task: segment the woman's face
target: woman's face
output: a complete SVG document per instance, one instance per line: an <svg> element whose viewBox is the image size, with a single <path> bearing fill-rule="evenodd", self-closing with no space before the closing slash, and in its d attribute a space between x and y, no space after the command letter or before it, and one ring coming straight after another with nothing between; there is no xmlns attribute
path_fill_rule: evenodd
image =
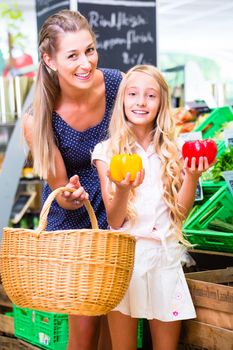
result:
<svg viewBox="0 0 233 350"><path fill-rule="evenodd" d="M89 31L87 30L81 30L76 32L68 32L60 36L58 49L55 56L52 60L53 66L57 73L61 89L69 87L75 87L81 89L86 89L90 87L93 83L94 73L97 66L98 59L98 55L96 49L95 43Z"/></svg>
<svg viewBox="0 0 233 350"><path fill-rule="evenodd" d="M132 123L134 127L143 127L147 130L151 131L154 127L154 121L156 117L159 110L160 104L160 88L158 83L153 77L148 74L141 72L133 72L128 81L126 87L124 97L124 106L125 114L128 120Z"/></svg>

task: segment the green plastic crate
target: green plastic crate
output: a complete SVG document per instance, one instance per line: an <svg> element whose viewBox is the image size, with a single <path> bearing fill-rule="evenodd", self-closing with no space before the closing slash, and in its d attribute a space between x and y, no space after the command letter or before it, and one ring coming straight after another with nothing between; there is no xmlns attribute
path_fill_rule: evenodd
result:
<svg viewBox="0 0 233 350"><path fill-rule="evenodd" d="M232 110L229 106L225 106L223 107L217 108L213 110L205 120L195 127L193 131L201 131L203 139L209 138L213 137L215 133L221 130L223 124L225 123L233 120L233 114Z"/></svg>
<svg viewBox="0 0 233 350"><path fill-rule="evenodd" d="M187 218L183 226L183 231L187 228L189 228L189 223L192 222L194 214L195 216L197 212L198 212L203 204L208 200L222 187L226 185L225 181L220 181L218 182L209 180L207 181L203 181L203 179L201 183L203 190L203 199L194 205Z"/></svg>
<svg viewBox="0 0 233 350"><path fill-rule="evenodd" d="M214 181L208 180L206 181L202 181L201 183L203 190L203 194L205 201L214 195L221 187L225 186L225 181Z"/></svg>
<svg viewBox="0 0 233 350"><path fill-rule="evenodd" d="M224 221L227 218L233 218L233 198L229 191L227 186L225 182L215 184L221 184L221 187L202 205L187 219L183 227L183 232L186 237L190 242L197 249L226 252L233 252L233 233L223 232L216 231L208 229L209 222L216 218L218 218Z"/></svg>
<svg viewBox="0 0 233 350"><path fill-rule="evenodd" d="M228 188L226 183L225 183L202 205L201 205L199 209L195 211L193 215L189 216L185 223L183 227L184 233L188 229L203 230L207 229L208 223L214 219L218 218L224 221L225 219L233 216L233 198Z"/></svg>
<svg viewBox="0 0 233 350"><path fill-rule="evenodd" d="M137 349L142 349L143 345L143 319L139 319L138 322L138 326L137 341Z"/></svg>
<svg viewBox="0 0 233 350"><path fill-rule="evenodd" d="M15 304L13 309L14 313L14 332L15 336L35 345L43 349L60 350L66 350L68 339L68 316L63 314L50 313L33 310L25 308L19 308Z"/></svg>
<svg viewBox="0 0 233 350"><path fill-rule="evenodd" d="M206 250L213 251L226 252L233 253L233 233L219 232L214 231L210 230L201 230L189 229L185 229L184 233L187 235L186 237L189 241L191 243L194 245L194 249Z"/></svg>
<svg viewBox="0 0 233 350"><path fill-rule="evenodd" d="M218 150L217 155L217 157L221 156L225 151L226 149L226 145L224 140L215 140L215 141L217 145Z"/></svg>

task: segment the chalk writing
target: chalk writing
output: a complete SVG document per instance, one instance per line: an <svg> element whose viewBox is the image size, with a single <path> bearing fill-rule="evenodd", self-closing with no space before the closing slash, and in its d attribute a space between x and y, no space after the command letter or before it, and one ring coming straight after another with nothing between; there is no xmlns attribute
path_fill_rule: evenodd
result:
<svg viewBox="0 0 233 350"><path fill-rule="evenodd" d="M103 67L118 68L124 71L128 70L132 65L139 64L156 64L156 25L155 8L144 8L143 1L141 7L133 1L126 6L121 5L120 2L112 0L109 4L102 5L102 1L88 4L88 1L84 3L80 2L78 8L81 13L87 17L92 28L96 35L96 42L99 55L99 64Z"/></svg>
<svg viewBox="0 0 233 350"><path fill-rule="evenodd" d="M127 32L125 37L118 37L107 39L101 40L98 34L97 37L97 50L102 49L106 51L113 48L118 45L119 46L125 45L127 50L131 50L133 44L139 44L151 43L155 42L150 32L143 34L143 33L139 35L133 30L127 31Z"/></svg>
<svg viewBox="0 0 233 350"><path fill-rule="evenodd" d="M131 57L130 54L128 52L124 52L122 53L123 63L127 65L145 64L147 63L147 62L144 57L144 53L134 54Z"/></svg>
<svg viewBox="0 0 233 350"><path fill-rule="evenodd" d="M135 28L141 25L146 25L147 23L146 19L144 18L139 14L135 16L131 15L128 15L124 12L120 11L116 13L114 12L110 14L110 18L106 19L103 15L101 15L96 11L90 11L89 16L89 22L93 29L100 27L105 28L115 28L119 31L124 27Z"/></svg>
<svg viewBox="0 0 233 350"><path fill-rule="evenodd" d="M41 6L42 7L50 5L52 3L54 3L54 0L36 0L37 4L37 6Z"/></svg>

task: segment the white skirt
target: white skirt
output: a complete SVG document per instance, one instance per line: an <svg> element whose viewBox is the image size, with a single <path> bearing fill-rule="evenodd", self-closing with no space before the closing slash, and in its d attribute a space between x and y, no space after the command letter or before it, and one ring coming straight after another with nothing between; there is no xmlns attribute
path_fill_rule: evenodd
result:
<svg viewBox="0 0 233 350"><path fill-rule="evenodd" d="M181 264L182 258L185 253L185 248L180 245L165 248L160 244L150 239L139 239L136 244L135 259L134 269L129 287L123 299L113 311L119 311L124 314L135 318L156 319L163 321L171 321L195 318L196 314Z"/></svg>

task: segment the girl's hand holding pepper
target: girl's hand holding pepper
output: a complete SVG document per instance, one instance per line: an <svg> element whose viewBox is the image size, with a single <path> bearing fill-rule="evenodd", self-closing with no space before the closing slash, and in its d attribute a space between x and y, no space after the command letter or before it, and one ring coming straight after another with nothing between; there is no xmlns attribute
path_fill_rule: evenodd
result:
<svg viewBox="0 0 233 350"><path fill-rule="evenodd" d="M143 169L142 169L136 173L136 176L134 181L131 181L131 173L129 172L127 172L125 177L121 181L117 181L111 177L111 175L110 170L107 170L107 175L110 180L111 181L115 183L116 187L120 190L130 190L130 189L138 187L143 182L145 174L145 170Z"/></svg>
<svg viewBox="0 0 233 350"><path fill-rule="evenodd" d="M216 158L210 165L206 156L199 158L198 165L197 165L195 156L194 158L193 156L191 160L191 165L190 162L190 160L187 156L184 160L184 169L185 175L190 175L197 178L197 179L201 176L203 172L207 171L209 168L213 166L216 161ZM189 167L189 163L190 165Z"/></svg>
<svg viewBox="0 0 233 350"><path fill-rule="evenodd" d="M141 157L137 154L118 154L111 157L110 167L107 173L107 175L112 182L114 182L119 190L125 189L129 190L138 186L143 182L144 177L145 173L144 171Z"/></svg>

